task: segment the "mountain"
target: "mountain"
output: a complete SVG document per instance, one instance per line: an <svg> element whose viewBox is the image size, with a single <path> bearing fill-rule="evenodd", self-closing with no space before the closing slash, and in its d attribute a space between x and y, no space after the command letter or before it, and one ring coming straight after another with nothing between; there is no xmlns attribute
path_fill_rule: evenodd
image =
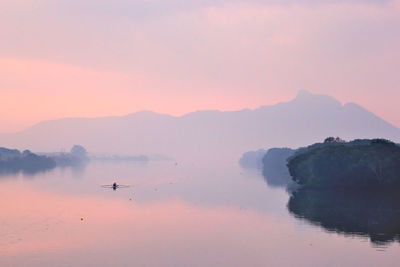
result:
<svg viewBox="0 0 400 267"><path fill-rule="evenodd" d="M34 151L58 151L77 143L81 144L93 153L138 154L165 154L176 158L197 157L218 158L229 155L237 159L243 152L268 147L297 147L323 140L328 136L339 136L345 139L370 138L387 138L396 142L400 142L400 130L358 105L353 103L342 104L332 97L324 95L316 95L302 90L294 100L270 106L263 106L254 110L245 109L238 111L223 112L219 111L198 111L177 117L145 111L119 117L85 118L68 118L50 121L45 121L18 133L0 135L0 145L19 148L28 148Z"/></svg>

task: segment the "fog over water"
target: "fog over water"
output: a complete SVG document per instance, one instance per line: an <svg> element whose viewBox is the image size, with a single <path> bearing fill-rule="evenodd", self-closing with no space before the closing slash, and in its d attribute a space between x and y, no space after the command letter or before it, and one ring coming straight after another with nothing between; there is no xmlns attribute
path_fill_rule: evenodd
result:
<svg viewBox="0 0 400 267"><path fill-rule="evenodd" d="M342 266L400 266L400 115L399 109L400 89L400 0L112 0L0 0L0 266Z"/></svg>
<svg viewBox="0 0 400 267"><path fill-rule="evenodd" d="M243 110L228 112L212 111L200 111L177 117L145 111L121 117L81 118L69 118L52 121L45 121L18 133L0 135L0 140L3 146L42 152L52 152L68 149L76 144L83 145L90 153L99 153L127 155L138 154L150 155L155 154L162 154L178 159L184 159L189 157L193 159L217 159L221 157L233 159L237 159L246 151L277 147L290 147L295 148L324 140L328 136L337 136L349 140L359 138L387 138L400 143L400 130L357 104L351 103L343 104L330 96L313 94L306 91L300 91L295 99L290 101L271 106L265 106L252 110Z"/></svg>
<svg viewBox="0 0 400 267"><path fill-rule="evenodd" d="M66 265L86 265L107 266L111 265L170 266L218 266L222 265L237 266L293 265L300 266L320 265L337 266L372 265L395 266L400 259L400 243L391 243L380 246L373 245L367 237L325 231L322 227L297 219L288 212L286 205L290 196L282 189L269 187L260 174L240 168L236 161L225 160L200 162L187 160L176 165L172 162L154 162L144 163L92 162L78 172L67 168L29 176L3 176L0 180L0 200L4 205L0 212L1 223L0 234L0 264L5 266L30 264L43 266ZM114 190L100 187L115 181L131 187Z"/></svg>
<svg viewBox="0 0 400 267"><path fill-rule="evenodd" d="M1 136L4 145L20 148L26 146L34 151L55 152L60 147L69 147L73 144L81 144L91 153L127 155L165 154L173 159L155 161L93 160L86 164L62 167L31 174L17 173L4 173L0 178L0 202L4 203L0 212L0 266L38 265L97 266L264 266L269 265L324 266L396 266L400 259L399 233L397 227L399 209L391 197L379 198L379 203L367 204L369 200L362 196L341 197L339 202L334 194L322 198L315 194L291 194L280 181L281 171L263 177L260 170L243 169L239 164L240 155L248 150L267 149L278 145L292 147L308 144L332 135L344 137L384 137L399 141L399 130L356 104L343 105L330 97L301 92L293 101L259 109L233 112L202 111L178 117L145 112L126 116L94 119L68 119L44 122L17 134ZM365 220L360 221L352 215L358 212ZM123 186L114 190L111 185L115 182ZM366 209L365 205L372 206L372 210Z"/></svg>

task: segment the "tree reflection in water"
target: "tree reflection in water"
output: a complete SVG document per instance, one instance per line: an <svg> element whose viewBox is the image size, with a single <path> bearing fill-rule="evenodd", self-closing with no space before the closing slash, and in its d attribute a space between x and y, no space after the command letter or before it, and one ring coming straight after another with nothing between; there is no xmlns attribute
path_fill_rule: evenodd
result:
<svg viewBox="0 0 400 267"><path fill-rule="evenodd" d="M312 224L320 226L327 230L347 235L368 236L374 245L384 245L393 242L400 242L400 197L398 193L394 192L355 192L303 189L301 189L293 193L288 203L288 211L298 218L304 219Z"/></svg>

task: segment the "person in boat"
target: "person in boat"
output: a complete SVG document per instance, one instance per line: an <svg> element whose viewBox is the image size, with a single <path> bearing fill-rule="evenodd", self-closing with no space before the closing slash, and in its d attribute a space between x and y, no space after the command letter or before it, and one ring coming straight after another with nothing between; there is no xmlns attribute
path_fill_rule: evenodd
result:
<svg viewBox="0 0 400 267"><path fill-rule="evenodd" d="M113 189L116 189L118 186L116 182L115 181L112 185Z"/></svg>

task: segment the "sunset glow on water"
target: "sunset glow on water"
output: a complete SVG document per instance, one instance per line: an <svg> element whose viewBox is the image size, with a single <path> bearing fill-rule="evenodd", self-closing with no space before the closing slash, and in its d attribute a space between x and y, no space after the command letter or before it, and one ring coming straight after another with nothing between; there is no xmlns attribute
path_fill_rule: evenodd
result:
<svg viewBox="0 0 400 267"><path fill-rule="evenodd" d="M177 267L208 266L400 266L400 74L400 0L185 0L1 0L0 9L0 266L172 266Z"/></svg>
<svg viewBox="0 0 400 267"><path fill-rule="evenodd" d="M252 172L244 172L234 162L210 163L201 166L188 163L176 166L170 162L142 164L130 163L93 163L89 164L85 170L75 173L67 169L63 171L58 170L33 176L8 176L1 179L1 200L4 204L0 212L1 229L0 254L0 265L38 265L43 266L66 265L89 265L108 266L114 264L122 265L165 266L187 265L196 266L218 266L222 265L241 266L248 264L253 266L278 265L307 265L312 264L333 266L348 265L394 265L399 260L400 248L398 242L381 247L373 246L367 238L326 232L319 227L310 225L291 216L286 209L287 193L282 189L268 187L262 176ZM112 181L119 176L118 182L133 186L116 190L101 188L101 184Z"/></svg>

